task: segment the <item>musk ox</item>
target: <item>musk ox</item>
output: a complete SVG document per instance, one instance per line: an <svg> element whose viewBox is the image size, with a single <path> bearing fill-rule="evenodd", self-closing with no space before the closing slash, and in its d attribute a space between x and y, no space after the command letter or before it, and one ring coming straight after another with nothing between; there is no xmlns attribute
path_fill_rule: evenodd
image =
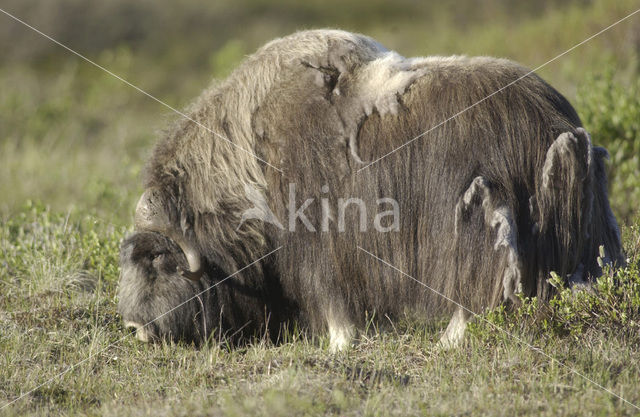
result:
<svg viewBox="0 0 640 417"><path fill-rule="evenodd" d="M548 299L553 293L547 279L552 270L571 282L588 281L602 272L597 262L600 245L605 249L605 263L623 263L618 226L608 203L603 148L594 147L576 112L562 95L522 66L504 59L465 56L405 58L366 36L335 30L304 31L270 42L244 61L227 79L208 88L156 145L144 177L145 190L135 211L135 232L122 243L118 311L142 340L184 340L199 343L214 335L238 341L257 334L276 339L284 323L294 322L311 332L329 331L332 350L346 347L368 316L396 318L406 314L426 318L454 314L442 342L454 343L462 337L469 314L504 303L517 303L517 293Z"/></svg>

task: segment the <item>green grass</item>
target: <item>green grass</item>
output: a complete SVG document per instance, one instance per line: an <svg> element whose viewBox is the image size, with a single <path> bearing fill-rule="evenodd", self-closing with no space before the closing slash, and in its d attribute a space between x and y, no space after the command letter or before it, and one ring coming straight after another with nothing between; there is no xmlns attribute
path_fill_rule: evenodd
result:
<svg viewBox="0 0 640 417"><path fill-rule="evenodd" d="M631 259L628 269L604 275L590 292L576 293L563 289L557 299L544 307L528 299L521 309L509 315L499 308L473 323L464 346L446 352L436 344L445 322L419 323L409 319L394 323L392 331L379 332L373 324L352 350L336 355L329 354L326 337L311 338L293 331L281 346L259 341L244 348L230 349L216 343L197 349L185 344L142 344L127 336L116 314L117 244L127 230L97 221L90 215L79 217L53 213L41 205L28 204L12 219L3 222L0 234L0 328L0 398L6 403L80 362L79 366L0 411L2 415L47 413L119 415L127 414L170 415L384 415L634 415L638 412L577 374L582 374L633 403L640 403L638 380L640 373L640 274L639 227L625 228L625 248ZM566 367L525 345L536 346ZM495 329L488 322L508 331L511 336Z"/></svg>
<svg viewBox="0 0 640 417"><path fill-rule="evenodd" d="M623 225L623 239L630 264L625 270L605 274L590 292L575 293L565 289L547 306L528 299L517 312L491 311L472 324L464 346L445 352L436 344L447 320L420 323L408 318L393 324L392 331L378 332L373 323L354 348L337 356L328 353L328 339L293 332L278 347L260 340L245 348L231 349L214 344L198 349L182 344L143 345L127 335L116 312L118 244L131 228L133 209L141 191L139 175L157 132L176 117L169 110L0 15L0 44L4 53L0 70L0 406L27 394L0 411L0 415L328 415L636 415L640 412L577 374L581 374L633 403L640 405L640 224L636 207L640 206L640 120L638 62L640 47L639 17L626 22L541 70L541 75L572 100L595 142L610 150L611 202ZM247 54L269 39L302 28L332 26L367 33L407 56L457 53L505 56L535 67L637 8L637 1L547 1L543 3L463 0L440 3L404 1L393 7L383 0L355 0L345 3L246 0L213 2L135 2L116 0L91 8L71 0L56 0L36 10L26 2L9 0L4 7L80 50L94 60L175 107L185 106L214 77L224 76ZM490 325L496 325L568 366L563 366ZM30 392L78 362L78 367Z"/></svg>

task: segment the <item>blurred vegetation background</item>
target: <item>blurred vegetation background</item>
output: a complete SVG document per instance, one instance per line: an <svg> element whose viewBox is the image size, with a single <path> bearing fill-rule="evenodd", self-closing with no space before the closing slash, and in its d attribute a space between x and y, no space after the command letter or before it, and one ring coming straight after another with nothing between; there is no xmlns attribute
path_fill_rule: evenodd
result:
<svg viewBox="0 0 640 417"><path fill-rule="evenodd" d="M324 1L218 0L214 2L154 0L107 0L96 2L73 0L3 0L1 8L16 16L174 107L182 108L215 78L224 77L246 56L268 40L301 29L331 27L364 33L406 56L463 54L507 57L535 68L638 8L638 0L541 0L537 1L481 0L433 1L399 0L392 2L380 0ZM141 192L139 174L159 130L178 117L164 107L17 22L0 13L0 216L7 220L30 200L42 202L56 211L87 213L99 220L117 226L130 224L136 199ZM640 200L640 109L639 98L640 13L540 70L539 74L569 98L578 110L595 143L610 150L611 194L615 213L624 224L634 220Z"/></svg>

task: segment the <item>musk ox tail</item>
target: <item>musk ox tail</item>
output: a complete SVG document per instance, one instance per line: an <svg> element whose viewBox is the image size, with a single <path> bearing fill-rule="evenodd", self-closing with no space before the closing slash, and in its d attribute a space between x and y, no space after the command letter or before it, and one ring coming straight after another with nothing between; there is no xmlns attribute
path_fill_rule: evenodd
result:
<svg viewBox="0 0 640 417"><path fill-rule="evenodd" d="M535 196L530 199L530 212L533 223L532 235L536 236L537 246L536 250L538 271L536 295L543 298L550 297L550 287L547 280L551 270L566 278L571 283L581 282L602 274L597 262L599 246L604 246L606 255L605 262L620 264L624 261L621 251L619 229L609 206L606 190L606 177L603 160L606 155L605 149L592 147L589 135L583 128L578 128L573 132L566 132L557 137L548 150L542 171L537 179Z"/></svg>

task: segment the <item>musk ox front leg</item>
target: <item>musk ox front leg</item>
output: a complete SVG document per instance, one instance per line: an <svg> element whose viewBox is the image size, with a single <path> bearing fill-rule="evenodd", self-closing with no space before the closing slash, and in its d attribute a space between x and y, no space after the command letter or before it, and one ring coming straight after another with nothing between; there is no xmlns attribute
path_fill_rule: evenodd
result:
<svg viewBox="0 0 640 417"><path fill-rule="evenodd" d="M516 224L512 209L504 203L492 186L485 178L479 176L474 179L456 205L455 220L455 227L457 262L457 269L455 277L457 289L454 293L459 305L440 341L443 346L450 347L458 345L463 339L467 323L471 316L471 311L478 312L485 308L493 307L505 300L517 301L516 293L522 291L521 274L522 263L518 250L518 237Z"/></svg>
<svg viewBox="0 0 640 417"><path fill-rule="evenodd" d="M296 257L297 265L294 273L285 278L285 284L292 288L298 287L295 297L301 302L302 315L313 333L329 333L329 350L334 353L346 350L352 345L356 330L354 317L348 306L348 297L340 283L342 277L333 262L317 262L316 259L321 259L322 251L319 246L321 242L310 236L305 242L306 246L302 259ZM315 260L306 259L306 255L311 257Z"/></svg>

